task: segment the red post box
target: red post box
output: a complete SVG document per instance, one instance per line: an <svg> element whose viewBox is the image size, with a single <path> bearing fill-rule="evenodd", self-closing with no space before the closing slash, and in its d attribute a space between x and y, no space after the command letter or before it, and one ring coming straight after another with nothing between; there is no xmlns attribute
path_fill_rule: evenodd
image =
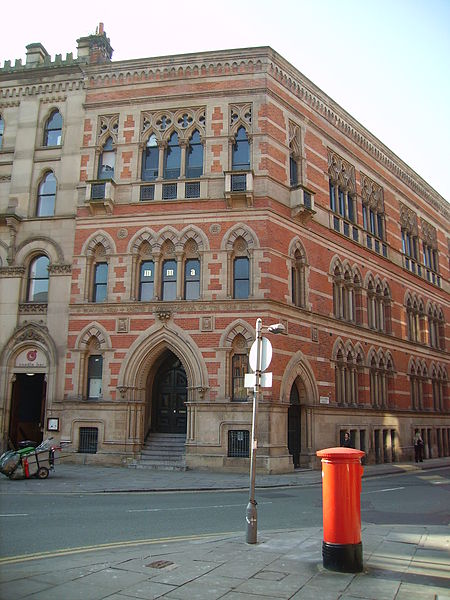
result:
<svg viewBox="0 0 450 600"><path fill-rule="evenodd" d="M360 460L365 453L356 449L336 447L322 450L316 452L317 456L321 458L322 464L323 527L323 543L322 548L323 566L330 570L344 572L361 572L363 569L360 504L361 482L363 471Z"/></svg>

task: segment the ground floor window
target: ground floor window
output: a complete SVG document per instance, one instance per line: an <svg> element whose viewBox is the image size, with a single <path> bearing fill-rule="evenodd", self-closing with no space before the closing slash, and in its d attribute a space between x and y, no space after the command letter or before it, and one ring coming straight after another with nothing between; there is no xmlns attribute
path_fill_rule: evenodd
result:
<svg viewBox="0 0 450 600"><path fill-rule="evenodd" d="M94 454L97 452L98 438L98 427L80 427L79 432L79 444L78 453L89 453Z"/></svg>
<svg viewBox="0 0 450 600"><path fill-rule="evenodd" d="M249 458L249 430L230 430L228 433L228 457L242 457Z"/></svg>

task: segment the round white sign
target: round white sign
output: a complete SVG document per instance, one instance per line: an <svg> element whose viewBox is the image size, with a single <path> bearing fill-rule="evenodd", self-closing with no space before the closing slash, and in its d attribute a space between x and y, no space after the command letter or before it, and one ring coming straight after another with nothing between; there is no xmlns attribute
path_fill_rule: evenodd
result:
<svg viewBox="0 0 450 600"><path fill-rule="evenodd" d="M272 357L272 347L271 343L268 338L262 336L261 343L261 355L260 357L261 361L260 363L261 371L265 371L270 364ZM255 340L252 345L250 350L249 359L249 364L253 371L256 371L257 367L257 345L259 341Z"/></svg>

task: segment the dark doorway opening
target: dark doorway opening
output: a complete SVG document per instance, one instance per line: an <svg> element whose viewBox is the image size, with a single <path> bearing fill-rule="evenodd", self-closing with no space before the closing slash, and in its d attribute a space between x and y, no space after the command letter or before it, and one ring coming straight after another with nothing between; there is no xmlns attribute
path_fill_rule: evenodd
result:
<svg viewBox="0 0 450 600"><path fill-rule="evenodd" d="M185 371L179 359L172 352L168 351L160 365L154 381L152 397L152 431L164 433L186 433L187 419L187 409L186 405L187 395L187 379Z"/></svg>
<svg viewBox="0 0 450 600"><path fill-rule="evenodd" d="M9 432L9 438L12 445L16 448L19 442L26 440L30 440L38 443L42 442L43 436L42 432L44 427L45 399L46 389L45 374L41 373L28 374L24 373L17 373L13 384L12 393L11 412Z"/></svg>
<svg viewBox="0 0 450 600"><path fill-rule="evenodd" d="M295 382L291 389L290 400L290 405L288 409L288 449L292 457L294 468L300 467L301 437L301 410L299 394Z"/></svg>

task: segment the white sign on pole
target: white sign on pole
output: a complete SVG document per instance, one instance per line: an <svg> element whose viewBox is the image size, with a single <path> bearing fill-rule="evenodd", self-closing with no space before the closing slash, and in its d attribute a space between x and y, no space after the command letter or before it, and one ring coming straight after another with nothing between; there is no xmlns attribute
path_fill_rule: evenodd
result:
<svg viewBox="0 0 450 600"><path fill-rule="evenodd" d="M260 383L261 387L267 388L272 387L272 372L265 372L261 374L261 381ZM245 374L244 381L244 388L254 388L256 384L256 373L251 373L249 374Z"/></svg>
<svg viewBox="0 0 450 600"><path fill-rule="evenodd" d="M271 361L272 357L272 346L270 340L265 337L261 337L261 355L260 357L261 361L260 363L261 371L265 371L268 367ZM258 340L255 340L252 345L250 350L249 359L249 364L253 371L256 371L257 367L257 354Z"/></svg>

